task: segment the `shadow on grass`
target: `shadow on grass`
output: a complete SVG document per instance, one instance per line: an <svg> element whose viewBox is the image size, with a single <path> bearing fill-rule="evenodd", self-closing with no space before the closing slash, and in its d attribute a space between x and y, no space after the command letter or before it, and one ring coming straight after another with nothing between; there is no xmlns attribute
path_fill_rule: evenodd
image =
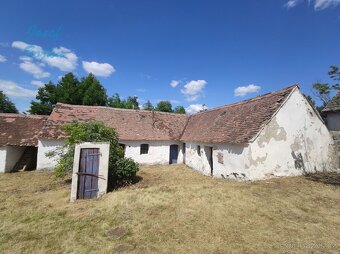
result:
<svg viewBox="0 0 340 254"><path fill-rule="evenodd" d="M118 181L120 182L110 181L110 179L108 183L108 187L107 191L110 192L114 191L118 189L126 187L131 185L136 184L143 180L144 179L140 176L135 176L133 180L130 182Z"/></svg>
<svg viewBox="0 0 340 254"><path fill-rule="evenodd" d="M318 172L320 173L315 173L306 175L306 178L313 181L331 185L340 186L340 173L330 172Z"/></svg>

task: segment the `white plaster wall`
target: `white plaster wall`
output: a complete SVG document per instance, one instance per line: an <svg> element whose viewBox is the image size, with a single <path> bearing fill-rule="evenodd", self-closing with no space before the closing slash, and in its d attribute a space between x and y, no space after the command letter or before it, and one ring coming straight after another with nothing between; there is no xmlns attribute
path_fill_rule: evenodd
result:
<svg viewBox="0 0 340 254"><path fill-rule="evenodd" d="M118 142L121 144L125 144L125 157L131 158L137 162L141 164L169 164L170 145L177 144L179 149L178 158L178 163L183 163L182 143L174 141L126 141L122 140ZM58 157L51 158L46 156L46 154L52 151L56 151L57 149L62 147L64 143L63 140L38 140L38 149L37 170L52 169L57 165L57 161ZM149 154L140 154L140 144L149 144Z"/></svg>
<svg viewBox="0 0 340 254"><path fill-rule="evenodd" d="M5 172L10 172L13 168L15 165L19 160L23 154L26 148L27 147L11 146L7 146L6 166Z"/></svg>
<svg viewBox="0 0 340 254"><path fill-rule="evenodd" d="M6 160L7 152L7 148L6 146L4 147L0 147L0 173L4 173L6 168Z"/></svg>
<svg viewBox="0 0 340 254"><path fill-rule="evenodd" d="M247 146L238 145L214 144L187 142L186 145L186 165L200 172L205 175L211 175L211 169L208 158L209 154L206 152L208 147L213 147L213 177L224 178L235 177L231 173L240 172L245 168L244 151ZM197 146L200 145L201 149L201 155L199 156L197 152ZM221 156L222 160L218 161L218 156Z"/></svg>
<svg viewBox="0 0 340 254"><path fill-rule="evenodd" d="M6 146L4 147L0 147L0 173L10 172L21 157L26 147L12 146Z"/></svg>
<svg viewBox="0 0 340 254"><path fill-rule="evenodd" d="M58 156L54 157L50 157L46 156L46 153L53 152L62 147L65 141L61 140L45 140L42 139L38 140L38 145L37 166L37 170L43 170L47 169L52 171L57 164Z"/></svg>
<svg viewBox="0 0 340 254"><path fill-rule="evenodd" d="M178 144L178 158L177 163L183 163L182 142L170 141L126 141L122 140L118 142L125 145L125 157L131 158L137 162L141 164L150 164L148 165L157 164L162 164L164 165L169 164L170 145L174 144ZM149 150L148 154L140 154L140 148L141 144L149 144Z"/></svg>
<svg viewBox="0 0 340 254"><path fill-rule="evenodd" d="M319 118L310 105L297 89L286 102L281 109L250 146L244 151L245 159L245 168L243 172L248 179L260 179L275 176L283 176L300 175L306 172L311 172L327 170L334 170L334 161L333 140L328 130L324 124Z"/></svg>
<svg viewBox="0 0 340 254"><path fill-rule="evenodd" d="M327 114L327 125L329 130L334 131L340 131L340 114L338 113L334 113L330 112L328 113Z"/></svg>

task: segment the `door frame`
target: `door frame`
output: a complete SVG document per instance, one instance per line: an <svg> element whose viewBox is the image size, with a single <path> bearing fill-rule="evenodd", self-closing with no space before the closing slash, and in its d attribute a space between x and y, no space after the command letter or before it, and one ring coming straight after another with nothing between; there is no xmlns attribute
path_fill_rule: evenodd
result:
<svg viewBox="0 0 340 254"><path fill-rule="evenodd" d="M171 146L170 144L169 153L169 164L176 164L178 163L179 147L178 144L172 144ZM173 157L172 159L172 148L175 148L176 146L176 155L177 153L176 158L176 162L174 163L172 161Z"/></svg>
<svg viewBox="0 0 340 254"><path fill-rule="evenodd" d="M78 173L80 164L80 152L82 148L99 148L100 157L99 158L98 184L98 188L97 197L99 197L103 195L107 192L108 180L109 153L110 147L110 143L106 142L86 142L76 145L74 156L73 169L71 189L71 195L70 200L73 201L77 200L79 177Z"/></svg>

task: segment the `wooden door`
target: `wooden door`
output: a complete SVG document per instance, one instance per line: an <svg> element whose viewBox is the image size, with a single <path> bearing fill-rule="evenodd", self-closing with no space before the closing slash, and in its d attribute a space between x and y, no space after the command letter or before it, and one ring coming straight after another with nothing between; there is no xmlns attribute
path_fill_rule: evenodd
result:
<svg viewBox="0 0 340 254"><path fill-rule="evenodd" d="M80 160L78 176L78 190L77 195L79 199L86 199L93 198L97 197L98 189L98 184L99 162L99 148L82 148L80 154Z"/></svg>
<svg viewBox="0 0 340 254"><path fill-rule="evenodd" d="M178 155L178 145L171 145L170 148L170 157L169 164L175 164L177 163Z"/></svg>

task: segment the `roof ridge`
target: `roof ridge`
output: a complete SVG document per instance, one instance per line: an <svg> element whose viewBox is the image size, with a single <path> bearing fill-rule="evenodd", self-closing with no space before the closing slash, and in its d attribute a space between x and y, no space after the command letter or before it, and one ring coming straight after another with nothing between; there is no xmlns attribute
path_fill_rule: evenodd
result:
<svg viewBox="0 0 340 254"><path fill-rule="evenodd" d="M272 92L267 93L251 98L237 102L231 103L232 104L227 104L210 109L209 109L193 114L194 115L203 114L201 113L210 112L216 110L223 109L221 108L226 108L231 106L240 105L253 101L259 100L264 98L267 96L276 94L290 89L294 89L295 87L299 88L299 86L298 84L294 84L282 89Z"/></svg>
<svg viewBox="0 0 340 254"><path fill-rule="evenodd" d="M186 114L182 114L167 112L158 111L154 110L148 111L150 110L136 109L131 109L119 108L115 108L107 106L96 106L82 105L78 105L62 103L58 102L56 105L68 106L82 108L80 107L87 108L85 107L94 108L100 108L112 110L118 111L133 112L140 112L151 113L153 112L159 114L167 114L171 115L182 116L182 115L187 117L190 115Z"/></svg>
<svg viewBox="0 0 340 254"><path fill-rule="evenodd" d="M0 116L15 117L20 117L35 118L48 118L48 115L33 115L29 114L15 113L0 113Z"/></svg>

